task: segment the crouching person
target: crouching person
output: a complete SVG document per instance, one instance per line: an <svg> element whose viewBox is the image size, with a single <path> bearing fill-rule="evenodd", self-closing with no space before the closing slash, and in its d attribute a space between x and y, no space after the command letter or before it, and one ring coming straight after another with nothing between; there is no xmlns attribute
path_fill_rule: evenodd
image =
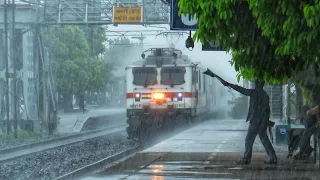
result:
<svg viewBox="0 0 320 180"><path fill-rule="evenodd" d="M316 115L319 114L320 114L319 110L319 106L316 107L310 110L307 109L309 109L308 106L304 106L302 109L302 115L304 123L305 129L302 135L301 140L299 144L299 151L294 157L294 159L299 160L305 160L310 156L314 149L311 147L310 143L310 139L313 134L320 130Z"/></svg>

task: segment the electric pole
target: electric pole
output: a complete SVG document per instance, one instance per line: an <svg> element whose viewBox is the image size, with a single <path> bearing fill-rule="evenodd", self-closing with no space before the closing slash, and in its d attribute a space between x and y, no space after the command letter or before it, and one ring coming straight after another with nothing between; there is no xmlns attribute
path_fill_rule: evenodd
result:
<svg viewBox="0 0 320 180"><path fill-rule="evenodd" d="M6 95L7 117L7 134L11 133L11 122L13 122L14 128L14 136L17 137L18 133L18 128L17 105L16 78L17 74L16 73L16 63L15 40L15 0L4 0L4 18L5 30L4 28L5 36L5 46L4 50L6 65L6 77L7 87ZM11 120L10 117L14 117Z"/></svg>

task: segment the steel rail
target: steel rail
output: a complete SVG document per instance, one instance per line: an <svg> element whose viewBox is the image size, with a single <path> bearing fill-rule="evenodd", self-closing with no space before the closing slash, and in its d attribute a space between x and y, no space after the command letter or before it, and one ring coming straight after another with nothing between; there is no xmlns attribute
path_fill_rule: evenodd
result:
<svg viewBox="0 0 320 180"><path fill-rule="evenodd" d="M116 154L100 160L73 171L61 176L54 179L55 180L68 180L78 178L90 174L88 173L97 172L101 170L106 166L113 162L117 161L121 159L129 156L133 154L142 150L142 146L139 145L132 148L128 149Z"/></svg>
<svg viewBox="0 0 320 180"><path fill-rule="evenodd" d="M153 139L153 138L149 139L144 143L129 149L123 151L100 160L85 166L73 171L60 176L54 179L55 180L65 180L78 179L82 177L85 177L91 174L97 173L102 171L107 168L105 167L110 167L114 165L114 163L120 162L131 157L136 153L143 150L153 146L160 142L173 136L175 135L173 134L168 134L170 135L165 135L165 136L162 140L157 139ZM178 130L179 133L182 132L199 124L206 120L210 119L212 114L208 114L201 117L199 117L203 120L196 120L196 122L192 124L187 124L186 123L184 127L179 127Z"/></svg>
<svg viewBox="0 0 320 180"><path fill-rule="evenodd" d="M76 134L64 137L54 139L30 144L14 147L13 148L3 149L0 153L1 154L0 159L0 164L1 164L21 158L25 157L44 151L65 147L82 142L83 141L89 140L108 135L115 134L126 131L125 130L125 125L120 125L122 126L116 126L97 130L85 132L85 133ZM37 149L36 150L29 153L23 153L16 155L15 156L6 158L6 157L9 153L13 153L21 151L26 150L30 151L33 148ZM40 148L44 145L48 145L52 143L52 147L45 148L41 150L38 150L37 147ZM64 144L57 144L55 147L54 143L58 143L56 142L60 142ZM94 135L91 137L86 138L85 137L90 135ZM63 143L63 141L66 141L69 140L71 141Z"/></svg>

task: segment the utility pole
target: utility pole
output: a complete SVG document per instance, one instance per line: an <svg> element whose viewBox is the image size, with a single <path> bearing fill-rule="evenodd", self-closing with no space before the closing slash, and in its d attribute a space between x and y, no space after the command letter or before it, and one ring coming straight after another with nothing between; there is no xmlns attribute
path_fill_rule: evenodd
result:
<svg viewBox="0 0 320 180"><path fill-rule="evenodd" d="M18 134L18 130L17 103L16 80L16 76L17 76L16 72L15 43L15 0L4 0L4 8L5 40L5 50L4 50L6 65L6 73L7 91L6 95L7 115L7 133L11 133L11 122L13 119L14 125L14 135L16 138ZM10 117L14 117L11 121Z"/></svg>
<svg viewBox="0 0 320 180"><path fill-rule="evenodd" d="M301 88L296 84L295 83L296 95L296 117L299 117L301 112L301 109L304 104L303 103L303 97ZM304 119L300 118L300 123L303 124L303 120Z"/></svg>
<svg viewBox="0 0 320 180"><path fill-rule="evenodd" d="M287 86L286 103L287 108L286 111L287 122L289 122L286 124L290 125L291 123L291 118L290 120L291 116L291 104L290 100L291 94L291 82L289 81Z"/></svg>

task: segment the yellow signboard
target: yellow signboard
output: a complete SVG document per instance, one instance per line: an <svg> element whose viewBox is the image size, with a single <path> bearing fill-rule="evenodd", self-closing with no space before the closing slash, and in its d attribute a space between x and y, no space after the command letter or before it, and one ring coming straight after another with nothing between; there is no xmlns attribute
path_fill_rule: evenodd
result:
<svg viewBox="0 0 320 180"><path fill-rule="evenodd" d="M137 6L139 7L114 7L113 10L113 23L118 24L135 23L142 23L142 12L143 10L141 6Z"/></svg>

